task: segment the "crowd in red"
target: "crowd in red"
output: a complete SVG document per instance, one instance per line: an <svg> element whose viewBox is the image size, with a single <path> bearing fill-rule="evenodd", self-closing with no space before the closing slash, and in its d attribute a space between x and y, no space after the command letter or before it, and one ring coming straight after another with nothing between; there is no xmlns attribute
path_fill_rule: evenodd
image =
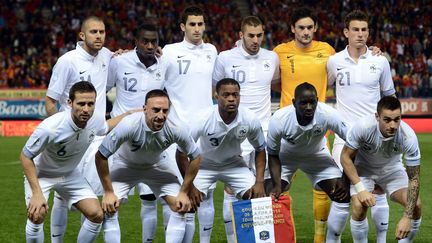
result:
<svg viewBox="0 0 432 243"><path fill-rule="evenodd" d="M81 22L85 16L95 15L103 18L106 24L107 33L106 46L113 51L119 48L133 48L133 29L144 19L155 19L160 23L160 45L180 41L184 38L179 26L179 13L187 5L186 1L152 0L138 0L127 3L122 1L108 0L101 3L93 1L73 1L39 0L17 1L9 0L0 6L0 87L34 87L45 88L49 81L51 69L59 56L75 47ZM338 1L311 0L307 1L287 0L283 1L271 0L267 1L249 0L250 11L264 20L266 27L265 47L272 49L278 44L292 39L289 23L291 9L304 4L316 9L319 19L319 28L315 39L328 42L338 51L345 49L346 42L342 32L344 27L343 16L353 9L361 9L370 14L370 45L379 46L390 62L396 89L400 97L432 97L432 14L432 4L427 0L414 0L402 1L396 0L374 1L367 0L359 1L346 0ZM233 1L226 0L216 1L194 1L202 6L208 14L205 40L214 44L219 51L231 48L237 40L241 17L238 9Z"/></svg>

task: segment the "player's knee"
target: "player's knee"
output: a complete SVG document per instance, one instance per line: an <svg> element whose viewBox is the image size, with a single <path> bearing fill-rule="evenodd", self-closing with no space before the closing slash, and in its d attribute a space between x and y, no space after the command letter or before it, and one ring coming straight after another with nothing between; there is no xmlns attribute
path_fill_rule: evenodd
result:
<svg viewBox="0 0 432 243"><path fill-rule="evenodd" d="M355 220L359 221L364 219L365 217L366 219L367 210L368 209L364 207L358 199L353 198L352 202L351 200L352 214L352 218Z"/></svg>
<svg viewBox="0 0 432 243"><path fill-rule="evenodd" d="M87 215L87 219L94 223L102 223L104 219L104 215L102 209L97 209L99 210L96 210L92 212L91 212Z"/></svg>
<svg viewBox="0 0 432 243"><path fill-rule="evenodd" d="M155 201L156 199L155 195L153 194L146 194L144 195L140 195L140 199L142 200L151 201Z"/></svg>

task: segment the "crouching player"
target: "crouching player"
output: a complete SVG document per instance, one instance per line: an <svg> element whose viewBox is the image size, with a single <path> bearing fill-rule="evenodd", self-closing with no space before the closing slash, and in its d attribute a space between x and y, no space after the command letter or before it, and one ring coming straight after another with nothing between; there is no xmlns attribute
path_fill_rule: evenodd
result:
<svg viewBox="0 0 432 243"><path fill-rule="evenodd" d="M343 138L345 138L347 127L340 117L336 110L325 104L318 101L317 92L313 85L306 83L302 83L296 87L293 101L293 105L283 108L275 112L270 120L267 141L267 149L269 156L269 168L272 179L266 178L266 183L273 183L273 188L271 194L278 197L280 193L289 189L290 182L297 169L301 169L306 174L313 184L316 190L323 191L334 201L347 203L350 199L347 183L342 178L342 173L334 161L326 145L326 140L325 135L327 130L331 130Z"/></svg>
<svg viewBox="0 0 432 243"><path fill-rule="evenodd" d="M366 217L368 207L374 206L376 202L375 197L371 193L375 184L381 186L390 197L394 201L405 207L405 211L396 228L395 238L402 242L412 242L420 226L421 220L421 210L419 194L420 180L420 152L416 135L412 129L401 120L401 105L397 97L387 96L378 101L377 112L374 116L367 117L352 126L347 136L346 143L342 151L341 160L344 172L351 181L352 207L351 230L354 242L368 242L368 225ZM402 163L402 154L405 154L406 168Z"/></svg>

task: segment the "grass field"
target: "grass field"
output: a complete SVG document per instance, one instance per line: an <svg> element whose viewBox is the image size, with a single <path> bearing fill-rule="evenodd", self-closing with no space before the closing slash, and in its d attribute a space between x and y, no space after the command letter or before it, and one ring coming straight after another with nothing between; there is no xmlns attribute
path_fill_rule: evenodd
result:
<svg viewBox="0 0 432 243"><path fill-rule="evenodd" d="M23 175L20 163L18 159L19 153L27 138L6 138L0 137L0 181L2 198L0 202L1 207L0 222L0 242L25 242L25 231L26 213L23 188ZM415 242L432 242L432 206L431 202L432 172L432 134L419 134L422 156L421 187L422 207L422 225ZM293 211L296 224L297 242L313 242L312 195L311 184L303 174L299 173L291 190L291 195L293 199ZM123 205L120 211L120 222L122 233L122 242L141 242L140 205L138 198L134 196L127 205ZM215 195L215 223L211 242L226 242L221 209L223 197L222 185L218 185ZM402 207L391 202L390 207L390 219L388 237L388 242L395 242L394 237L395 226L402 214ZM70 213L68 229L65 238L65 242L75 242L79 226L79 213ZM161 217L159 217L156 242L164 242L163 229ZM352 242L348 224L341 242ZM45 224L45 240L49 243L49 214ZM370 243L375 237L373 227L370 227ZM196 229L194 242L199 242L198 233ZM101 235L97 242L104 242ZM159 216L162 214L159 206ZM374 224L370 222L370 226Z"/></svg>

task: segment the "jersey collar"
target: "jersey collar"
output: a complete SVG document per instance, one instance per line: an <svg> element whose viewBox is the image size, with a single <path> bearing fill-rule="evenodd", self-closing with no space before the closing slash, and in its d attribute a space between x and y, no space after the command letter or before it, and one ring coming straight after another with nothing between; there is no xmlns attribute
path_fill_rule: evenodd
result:
<svg viewBox="0 0 432 243"><path fill-rule="evenodd" d="M353 61L353 60L349 54L348 49L348 45L347 45L343 52L344 54L344 59ZM367 46L366 47L366 53L362 54L359 58L360 59L364 59L368 57L371 53L371 52Z"/></svg>
<svg viewBox="0 0 432 243"><path fill-rule="evenodd" d="M204 47L204 41L200 42L202 43L198 45L193 44L189 42L184 38L183 42L182 40L183 45L187 47L187 48L192 50L199 49L203 49Z"/></svg>
<svg viewBox="0 0 432 243"><path fill-rule="evenodd" d="M90 55L82 46L84 42L82 41L78 41L76 45L76 49L80 55L84 58L89 61L93 61L96 57L98 55L94 56Z"/></svg>
<svg viewBox="0 0 432 243"><path fill-rule="evenodd" d="M145 115L146 114L142 113L142 120L144 131L147 132L154 134L161 132L163 129L162 127L162 129L158 131L154 131L149 128L146 122ZM166 125L167 120L164 125L165 127Z"/></svg>
<svg viewBox="0 0 432 243"><path fill-rule="evenodd" d="M77 132L83 129L83 128L78 127L73 120L72 117L71 109L67 109L64 111L62 112L68 113L67 116L67 122L73 130L75 132Z"/></svg>
<svg viewBox="0 0 432 243"><path fill-rule="evenodd" d="M230 128L236 126L238 123L242 122L242 117L238 114L240 114L240 110L239 109L235 119L229 124L226 124L221 117L218 109L218 105L214 105L214 109L216 114L216 118L217 122L226 126Z"/></svg>
<svg viewBox="0 0 432 243"><path fill-rule="evenodd" d="M136 48L134 48L133 53L134 51L133 58L134 62L138 65L141 66L147 70L152 71L156 70L156 69L160 62L159 58L155 56L156 62L157 63L155 63L149 67L147 69L146 67L140 60L136 51Z"/></svg>
<svg viewBox="0 0 432 243"><path fill-rule="evenodd" d="M239 49L243 56L247 59L255 59L259 58L259 55L261 51L261 47L259 50L257 54L253 55L249 54L244 48L243 46L243 42L240 40L236 42L237 48L239 48Z"/></svg>

